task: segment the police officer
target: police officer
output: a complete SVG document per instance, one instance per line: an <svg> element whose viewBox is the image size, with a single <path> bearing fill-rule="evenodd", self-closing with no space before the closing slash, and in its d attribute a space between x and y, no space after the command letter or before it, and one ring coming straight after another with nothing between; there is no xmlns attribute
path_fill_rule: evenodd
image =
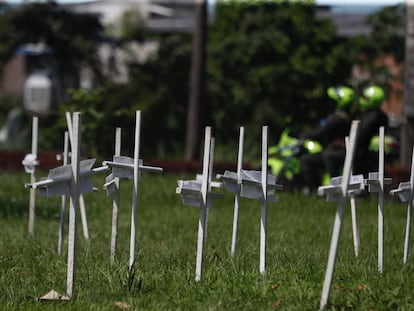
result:
<svg viewBox="0 0 414 311"><path fill-rule="evenodd" d="M306 154L301 157L300 161L306 187L305 188L305 193L314 192L321 183L321 176L324 171L328 170L331 176L336 176L340 167L342 166L345 155L345 138L349 133L351 121L350 111L355 98L355 93L352 88L345 86L336 86L327 88L327 95L336 104L336 110L326 118L326 120L320 127L309 133L303 135L303 139L308 139L315 140L321 143L324 149L321 153L313 154Z"/></svg>
<svg viewBox="0 0 414 311"><path fill-rule="evenodd" d="M388 127L388 116L380 109L385 99L385 92L379 85L369 85L363 89L362 94L359 99L359 106L361 113L360 118L360 124L354 164L354 174L364 174L365 177L370 172L378 171L378 158L377 154L373 154L369 149L371 139L379 133L379 129L381 126Z"/></svg>

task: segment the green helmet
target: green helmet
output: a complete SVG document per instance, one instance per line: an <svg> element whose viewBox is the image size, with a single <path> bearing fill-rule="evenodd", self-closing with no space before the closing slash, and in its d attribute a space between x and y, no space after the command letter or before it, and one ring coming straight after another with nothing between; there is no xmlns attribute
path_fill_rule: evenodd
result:
<svg viewBox="0 0 414 311"><path fill-rule="evenodd" d="M354 90L352 88L345 86L338 86L334 87L329 87L327 90L327 95L336 102L336 105L338 109L343 109L349 106L353 103L355 96Z"/></svg>
<svg viewBox="0 0 414 311"><path fill-rule="evenodd" d="M367 87L363 89L362 95L359 100L359 104L360 104L362 108L368 109L372 109L372 108L376 109L380 108L385 99L385 95L384 90L380 87L376 85L372 85Z"/></svg>

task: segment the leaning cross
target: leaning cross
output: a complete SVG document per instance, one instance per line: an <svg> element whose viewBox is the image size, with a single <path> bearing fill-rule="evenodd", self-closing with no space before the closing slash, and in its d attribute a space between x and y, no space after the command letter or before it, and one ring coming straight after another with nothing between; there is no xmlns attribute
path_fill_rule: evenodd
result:
<svg viewBox="0 0 414 311"><path fill-rule="evenodd" d="M330 185L319 187L318 192L319 195L326 195L328 200L337 200L338 204L333 229L327 266L320 303L320 310L322 310L326 307L330 291L333 275L336 259L337 250L342 226L344 209L349 190L355 190L361 186L358 184L351 186L350 182L351 178L351 171L354 158L358 129L359 125L359 121L353 121L351 127L350 133L349 148L346 149L346 153L342 177L341 177L340 182L333 181Z"/></svg>

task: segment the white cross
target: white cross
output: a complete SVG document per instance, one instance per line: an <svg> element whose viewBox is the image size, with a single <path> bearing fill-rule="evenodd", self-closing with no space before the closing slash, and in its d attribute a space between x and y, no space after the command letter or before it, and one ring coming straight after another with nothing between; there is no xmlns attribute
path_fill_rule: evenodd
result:
<svg viewBox="0 0 414 311"><path fill-rule="evenodd" d="M229 171L225 171L223 175L217 175L217 179L218 178L223 181L223 184L226 190L233 193L237 193L240 187L240 196L251 199L260 200L264 199L263 193L261 177L262 179L262 171L246 170L241 169L240 174L233 172ZM276 177L268 173L267 180L267 201L276 202L275 190L282 190L283 186L276 183Z"/></svg>
<svg viewBox="0 0 414 311"><path fill-rule="evenodd" d="M79 201L79 206L81 215L82 227L85 240L89 240L89 233L87 219L85 205L83 194L81 191ZM72 145L73 139L72 118L70 112L66 112L66 114L65 114L68 127L69 139L71 147ZM70 159L70 156L67 158Z"/></svg>
<svg viewBox="0 0 414 311"><path fill-rule="evenodd" d="M359 194L365 189L364 182L364 178L362 174L357 175L351 175L350 178L347 195L350 199L353 237L354 249L355 256L357 257L359 253L359 233L357 224L356 203L355 197ZM326 195L328 201L338 201L341 196L341 190L342 176L340 176L331 178L330 184L326 186L320 186L318 189L318 195Z"/></svg>
<svg viewBox="0 0 414 311"><path fill-rule="evenodd" d="M380 127L379 134L379 165L378 172L373 172L369 173L367 181L366 179L364 184L368 185L368 191L372 193L378 193L378 268L379 272L383 273L383 241L384 203L384 191L385 185L391 184L392 180L391 178L384 178L384 138L385 136L384 131L384 127Z"/></svg>
<svg viewBox="0 0 414 311"><path fill-rule="evenodd" d="M359 234L357 217L356 200L356 196L360 194L364 191L365 187L364 181L363 180L363 176L361 175L359 180L360 184L360 188L356 190L349 191L350 202L351 208L351 212L352 230L353 234L354 250L355 255L357 258L359 254L360 244L360 238ZM346 137L345 140L346 148L349 148L349 137ZM351 170L351 180L353 179L352 172Z"/></svg>
<svg viewBox="0 0 414 311"><path fill-rule="evenodd" d="M133 194L131 212L131 224L130 247L129 269L130 273L133 270L135 262L136 228L136 213L138 201L138 187L141 171L156 172L162 172L163 168L148 166L144 166L142 159L139 159L140 147L141 114L141 111L136 111L135 141L134 144L134 158L126 157L127 156L114 155L113 161L103 161L103 165L112 168L112 173L107 178L104 186L110 194L115 190L114 185L116 181L116 178L127 178L133 180Z"/></svg>
<svg viewBox="0 0 414 311"><path fill-rule="evenodd" d="M318 187L318 195L322 196L326 196L326 200L329 202L334 201L339 201L342 197L342 192L343 176L332 177L329 185L323 186ZM364 178L362 174L357 175L353 175L349 176L349 181L346 196L349 196L357 194L364 190Z"/></svg>
<svg viewBox="0 0 414 311"><path fill-rule="evenodd" d="M212 206L210 198L223 198L222 194L215 193L211 192L211 186L220 187L221 183L213 183L211 180L214 148L213 139L211 135L211 127L206 127L205 130L204 153L203 160L203 171L202 175L198 175L195 180L183 181L185 180L178 180L177 183L176 193L181 195L182 201L184 205L188 205L198 207L200 208L198 231L196 262L196 271L195 280L200 282L202 275L203 258L204 244L206 239L207 227L207 218L208 214L207 209Z"/></svg>
<svg viewBox="0 0 414 311"><path fill-rule="evenodd" d="M404 250L403 263L407 263L408 259L409 244L410 234L410 230L412 213L413 199L414 177L414 146L413 148L412 159L411 170L410 181L406 182L401 182L398 187L399 188L389 191L393 195L398 195L401 202L408 202L407 211L406 229L404 246Z"/></svg>
<svg viewBox="0 0 414 311"><path fill-rule="evenodd" d="M66 296L58 295L58 300L67 299L73 296L75 292L77 239L77 209L79 205L79 199L80 193L92 191L93 187L91 179L91 175L107 170L107 167L93 168L92 167L96 159L92 159L80 161L80 142L81 138L80 134L81 116L79 112L73 113L73 124L68 124L68 128L72 126L72 158L71 165L64 165L56 168L49 171L48 177L32 184L25 184L26 187L39 190L40 194L49 197L66 195L70 197L69 222L68 253L67 276L67 287Z"/></svg>
<svg viewBox="0 0 414 311"><path fill-rule="evenodd" d="M227 191L231 192L236 194L233 226L232 245L232 256L234 256L237 236L237 223L240 197L244 197L262 201L260 253L260 272L264 274L265 268L266 234L267 201L276 201L275 190L281 190L283 186L276 184L276 177L267 173L267 140L268 128L263 126L262 131L262 171L246 170L242 170L242 161L244 128L240 129L238 164L237 172L225 171L223 175L217 175L217 178L223 181L223 184Z"/></svg>
<svg viewBox="0 0 414 311"><path fill-rule="evenodd" d="M35 171L36 167L39 163L37 159L38 134L38 117L32 117L32 142L31 153L26 155L22 162L26 173L29 173L31 177L30 179L30 183L36 182ZM29 234L33 235L34 228L35 214L35 203L36 195L34 189L30 189L29 206L29 215L28 230Z"/></svg>
<svg viewBox="0 0 414 311"><path fill-rule="evenodd" d="M350 184L351 171L353 163L358 130L359 125L359 121L353 121L351 126L350 135L349 148L347 148L342 177L337 185L335 179L330 186L318 187L318 194L327 196L329 200L334 199L338 200L338 205L334 223L328 260L320 303L320 310L322 310L326 307L330 292L334 269L336 261L336 257L343 219L343 214L347 196L349 194L348 190L355 190L359 188L359 183L352 186Z"/></svg>
<svg viewBox="0 0 414 311"><path fill-rule="evenodd" d="M104 185L104 187L107 191L108 195L112 193L113 199L112 224L111 237L110 260L111 263L113 263L115 259L117 241L118 225L119 200L120 178L114 178L113 175L109 175L106 179L107 184ZM121 148L121 128L116 128L115 141L115 156L120 156Z"/></svg>
<svg viewBox="0 0 414 311"><path fill-rule="evenodd" d="M232 185L232 182L230 181L228 186L226 187L227 182L225 177L223 177L223 183L226 188L230 186L231 190L229 190L235 193L234 209L233 224L232 236L231 251L231 256L234 257L236 249L237 238L238 226L238 220L240 201L240 197L242 178L241 176L242 172L243 153L244 137L244 127L240 127L239 138L238 158L237 165L237 181L235 185ZM217 178L220 179L222 175L217 175ZM225 171L224 176L227 175Z"/></svg>
<svg viewBox="0 0 414 311"><path fill-rule="evenodd" d="M38 189L40 195L45 197L70 196L71 190L71 182L73 178L72 165L63 165L50 170L48 177L40 180L32 184L26 184L25 187L33 189ZM79 172L78 181L79 193L91 192L95 190L92 184L91 176L108 170L108 167L104 166L96 168L92 168L95 162L95 159L88 159L79 161Z"/></svg>
<svg viewBox="0 0 414 311"><path fill-rule="evenodd" d="M58 255L60 256L62 252L63 242L64 233L64 229L66 209L66 198L67 198L64 194L61 198L60 222L58 240ZM63 165L67 165L68 164L69 154L69 140L68 131L65 131L64 136L64 147L62 161L63 159Z"/></svg>

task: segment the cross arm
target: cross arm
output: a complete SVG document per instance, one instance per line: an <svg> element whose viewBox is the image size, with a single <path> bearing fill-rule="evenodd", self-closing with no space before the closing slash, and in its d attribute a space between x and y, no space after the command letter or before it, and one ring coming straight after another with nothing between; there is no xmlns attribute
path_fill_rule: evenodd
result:
<svg viewBox="0 0 414 311"><path fill-rule="evenodd" d="M390 191L390 194L393 195L398 195L398 196L401 201L402 202L406 202L410 200L411 197L412 199L412 187L411 182L401 182L398 187L397 189L394 189Z"/></svg>
<svg viewBox="0 0 414 311"><path fill-rule="evenodd" d="M134 168L134 164L116 162L112 161L103 161L102 164L103 166L110 167L121 168L133 170ZM158 173L163 172L163 168L151 166L147 166L139 164L139 169L145 171Z"/></svg>

